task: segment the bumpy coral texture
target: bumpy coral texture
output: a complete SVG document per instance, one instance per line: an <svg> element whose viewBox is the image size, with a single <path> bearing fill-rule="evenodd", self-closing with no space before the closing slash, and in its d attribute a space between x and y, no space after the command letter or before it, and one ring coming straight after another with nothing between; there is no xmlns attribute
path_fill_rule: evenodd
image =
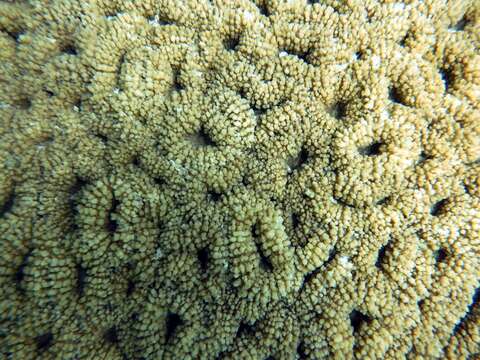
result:
<svg viewBox="0 0 480 360"><path fill-rule="evenodd" d="M477 359L480 351L480 2L475 0L409 0L404 3L387 0L234 0L134 0L38 1L0 1L0 358L7 359Z"/></svg>

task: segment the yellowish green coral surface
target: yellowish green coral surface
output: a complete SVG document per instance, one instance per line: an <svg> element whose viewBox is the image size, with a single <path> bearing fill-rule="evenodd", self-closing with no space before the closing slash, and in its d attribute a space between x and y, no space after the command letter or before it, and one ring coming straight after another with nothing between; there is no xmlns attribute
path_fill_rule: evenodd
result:
<svg viewBox="0 0 480 360"><path fill-rule="evenodd" d="M480 2L476 0L319 0L84 0L0 1L0 359L478 359L480 350Z"/></svg>

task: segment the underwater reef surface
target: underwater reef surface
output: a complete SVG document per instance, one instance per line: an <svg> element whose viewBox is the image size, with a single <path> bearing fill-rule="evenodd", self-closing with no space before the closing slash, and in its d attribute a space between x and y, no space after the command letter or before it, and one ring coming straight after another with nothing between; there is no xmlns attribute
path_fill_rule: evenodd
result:
<svg viewBox="0 0 480 360"><path fill-rule="evenodd" d="M261 0L33 1L0 1L0 359L478 359L480 347L480 1L412 0L403 2L367 0Z"/></svg>

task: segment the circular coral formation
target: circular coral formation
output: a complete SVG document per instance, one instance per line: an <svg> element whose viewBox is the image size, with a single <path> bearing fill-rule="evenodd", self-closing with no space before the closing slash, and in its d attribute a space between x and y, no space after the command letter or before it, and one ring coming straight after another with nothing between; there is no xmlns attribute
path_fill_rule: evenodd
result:
<svg viewBox="0 0 480 360"><path fill-rule="evenodd" d="M13 359L471 359L480 356L480 5L479 1L301 0L146 0L31 1L0 1L0 312L0 358Z"/></svg>

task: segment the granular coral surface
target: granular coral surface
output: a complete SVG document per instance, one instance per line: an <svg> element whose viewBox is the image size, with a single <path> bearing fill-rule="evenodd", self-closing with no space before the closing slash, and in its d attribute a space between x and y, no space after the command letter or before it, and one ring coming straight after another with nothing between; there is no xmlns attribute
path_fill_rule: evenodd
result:
<svg viewBox="0 0 480 360"><path fill-rule="evenodd" d="M366 0L262 0L32 1L0 1L0 355L1 359L477 359L480 351L480 1L414 0L403 2Z"/></svg>

